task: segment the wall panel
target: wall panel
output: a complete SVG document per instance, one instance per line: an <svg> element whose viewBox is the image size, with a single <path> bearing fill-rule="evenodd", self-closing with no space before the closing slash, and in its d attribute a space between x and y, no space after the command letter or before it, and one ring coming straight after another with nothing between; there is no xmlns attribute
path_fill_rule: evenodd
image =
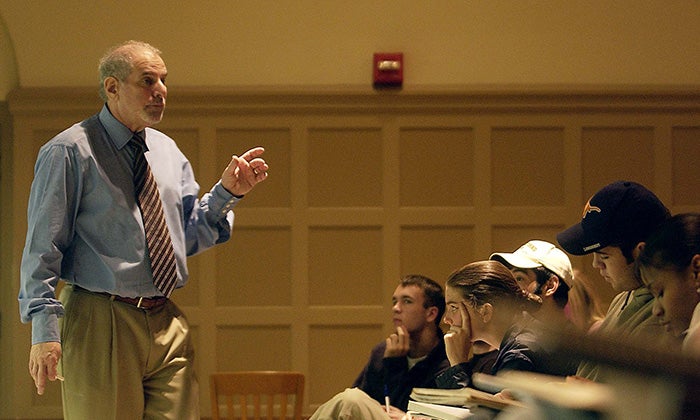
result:
<svg viewBox="0 0 700 420"><path fill-rule="evenodd" d="M221 171L228 165L232 154L238 154L263 144L265 148L264 158L275 163L265 183L260 185L260 189L255 189L246 199L246 207L255 208L289 208L291 204L291 190L290 185L292 181L291 172L291 133L289 127L249 127L243 126L239 128L217 128L214 146L216 153L216 160L211 165ZM216 178L211 180L206 185L216 181Z"/></svg>
<svg viewBox="0 0 700 420"><path fill-rule="evenodd" d="M469 226L432 225L434 226L407 226L402 228L400 232L400 271L402 275L415 273L425 275L442 284L451 272L467 263L476 259L474 247L474 240L473 229Z"/></svg>
<svg viewBox="0 0 700 420"><path fill-rule="evenodd" d="M654 186L654 155L653 150L654 134L654 128L650 126L606 127L597 127L584 127L581 135L583 150L583 167L588 175L585 179L584 190L588 198L609 180L626 179L632 179L644 185Z"/></svg>
<svg viewBox="0 0 700 420"><path fill-rule="evenodd" d="M381 207L383 200L382 173L383 169L381 129L375 128L344 128L311 128L308 133L309 160L307 164L308 188L307 194L309 207Z"/></svg>
<svg viewBox="0 0 700 420"><path fill-rule="evenodd" d="M564 152L563 129L559 127L496 127L492 130L491 145L492 206L559 206L563 205L564 177Z"/></svg>
<svg viewBox="0 0 700 420"><path fill-rule="evenodd" d="M700 205L700 175L697 166L697 159L700 154L700 125L693 127L673 127L672 134L673 161L672 166L673 181L672 184L672 204L680 206L696 206Z"/></svg>
<svg viewBox="0 0 700 420"><path fill-rule="evenodd" d="M310 365L307 376L309 387L308 394L310 400L320 402L328 400L336 393L350 387L368 360L372 348L383 338L382 329L382 324L366 325L355 325L349 322L345 325L339 326L311 326L309 344ZM358 351L361 346L362 350Z"/></svg>
<svg viewBox="0 0 700 420"><path fill-rule="evenodd" d="M189 157L204 192L216 181L232 155L257 145L265 146L271 177L236 207L236 226L230 242L190 259L190 283L174 295L194 327L203 416L209 416L208 374L216 370L249 369L297 369L307 374L306 413L351 383L367 359L371 347L391 332L391 296L401 275L422 272L443 284L451 270L497 251L510 251L532 237L553 241L557 232L578 220L583 204L598 187L619 178L635 179L652 188L675 211L700 211L696 190L700 187L694 157L700 155L700 94L650 89L598 91L578 89L405 92L387 95L363 91L232 91L170 88L173 100L160 129L175 138ZM20 89L8 97L15 130L9 152L12 165L3 165L3 180L9 191L7 214L13 214L12 225L3 236L3 282L12 285L1 305L16 314L19 262L26 229L26 204L37 150L49 137L100 109L91 89ZM60 418L59 388L53 383L45 397L37 399L26 366L30 327L14 322L2 338L9 366L5 369L0 394L13 394L12 404L1 413L7 417ZM590 267L590 257L574 257L571 261L593 281L604 301L613 295L608 287Z"/></svg>
<svg viewBox="0 0 700 420"><path fill-rule="evenodd" d="M216 274L211 280L215 280L216 306L288 306L292 304L291 257L292 242L290 229L286 227L240 227L233 239L210 250L215 253L216 267Z"/></svg>
<svg viewBox="0 0 700 420"><path fill-rule="evenodd" d="M464 207L473 205L474 180L472 175L474 170L474 131L468 127L425 127L423 128L404 128L400 130L398 157L399 161L400 207Z"/></svg>

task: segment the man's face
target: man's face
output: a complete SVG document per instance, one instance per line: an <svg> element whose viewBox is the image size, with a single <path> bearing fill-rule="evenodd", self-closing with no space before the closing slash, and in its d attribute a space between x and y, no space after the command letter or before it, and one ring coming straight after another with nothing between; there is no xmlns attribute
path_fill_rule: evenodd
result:
<svg viewBox="0 0 700 420"><path fill-rule="evenodd" d="M518 284L522 289L531 293L535 293L537 287L536 274L533 269L528 269L513 267L510 270L514 276Z"/></svg>
<svg viewBox="0 0 700 420"><path fill-rule="evenodd" d="M435 320L428 321L429 311L430 308L424 308L424 294L421 288L415 285L403 286L399 285L396 289L392 297L392 309L393 315L392 319L395 327L403 326L409 334L415 332L420 331L427 325Z"/></svg>
<svg viewBox="0 0 700 420"><path fill-rule="evenodd" d="M628 263L620 248L613 246L608 246L594 252L592 264L612 287L616 292L620 292L633 290L639 287L640 285L634 276L633 263Z"/></svg>
<svg viewBox="0 0 700 420"><path fill-rule="evenodd" d="M160 57L144 50L135 50L133 62L134 68L125 81L109 80L115 86L106 88L108 95L108 105L112 114L121 122L131 130L135 132L156 124L161 121L164 112L167 89L165 85L167 70L163 61Z"/></svg>

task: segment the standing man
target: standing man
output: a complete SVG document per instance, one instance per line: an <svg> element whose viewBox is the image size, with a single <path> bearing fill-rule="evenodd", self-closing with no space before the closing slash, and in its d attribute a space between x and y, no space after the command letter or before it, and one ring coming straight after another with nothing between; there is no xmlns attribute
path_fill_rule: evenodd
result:
<svg viewBox="0 0 700 420"><path fill-rule="evenodd" d="M28 369L41 396L48 380L53 381L62 373L63 409L65 419L106 418L199 419L198 383L195 375L191 334L186 318L169 298L172 289L184 286L188 277L186 257L229 239L233 220L232 207L256 185L267 178L268 164L260 157L265 150L259 146L231 159L218 182L201 198L190 164L171 138L150 127L161 121L167 98L166 67L157 48L143 42L129 41L109 50L100 61L100 95L106 103L100 112L58 134L40 149L28 204L28 231L22 259L19 301L22 322L32 322L32 342ZM67 282L58 300L54 293L60 278Z"/></svg>
<svg viewBox="0 0 700 420"><path fill-rule="evenodd" d="M610 184L598 191L585 205L581 222L557 234L557 240L564 250L574 255L584 255L593 253L593 265L618 294L612 302L597 332L623 338L652 337L652 343L680 347L680 343L674 343L670 335L666 333L662 327L652 314L653 296L635 275L634 263L641 251L648 236L665 220L670 217L669 211L654 193L638 183L627 181L619 181ZM576 375L591 380L604 380L600 366L589 362L581 362Z"/></svg>
<svg viewBox="0 0 700 420"><path fill-rule="evenodd" d="M392 321L397 331L372 348L369 360L354 382L352 387L338 394L318 408L311 418L315 420L344 419L357 419L368 420L372 419L401 418L407 408L410 393L414 387L435 387L435 377L450 365L447 359L440 323L445 309L444 293L441 286L429 278L419 275L410 275L403 277L392 297ZM385 397L389 397L390 409L387 414Z"/></svg>

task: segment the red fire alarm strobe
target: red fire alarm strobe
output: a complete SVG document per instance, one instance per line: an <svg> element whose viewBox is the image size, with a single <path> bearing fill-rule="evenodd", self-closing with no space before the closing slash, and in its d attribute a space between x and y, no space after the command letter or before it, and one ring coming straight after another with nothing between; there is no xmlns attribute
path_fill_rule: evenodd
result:
<svg viewBox="0 0 700 420"><path fill-rule="evenodd" d="M399 88L402 86L403 78L403 53L374 53L373 60L373 82L374 88Z"/></svg>

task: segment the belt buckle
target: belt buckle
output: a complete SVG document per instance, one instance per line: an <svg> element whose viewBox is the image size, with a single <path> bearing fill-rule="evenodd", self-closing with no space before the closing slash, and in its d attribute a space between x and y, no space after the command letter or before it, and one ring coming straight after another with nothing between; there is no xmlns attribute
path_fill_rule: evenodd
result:
<svg viewBox="0 0 700 420"><path fill-rule="evenodd" d="M142 308L142 307L141 304L142 306L143 297L139 297L136 307L138 308Z"/></svg>

